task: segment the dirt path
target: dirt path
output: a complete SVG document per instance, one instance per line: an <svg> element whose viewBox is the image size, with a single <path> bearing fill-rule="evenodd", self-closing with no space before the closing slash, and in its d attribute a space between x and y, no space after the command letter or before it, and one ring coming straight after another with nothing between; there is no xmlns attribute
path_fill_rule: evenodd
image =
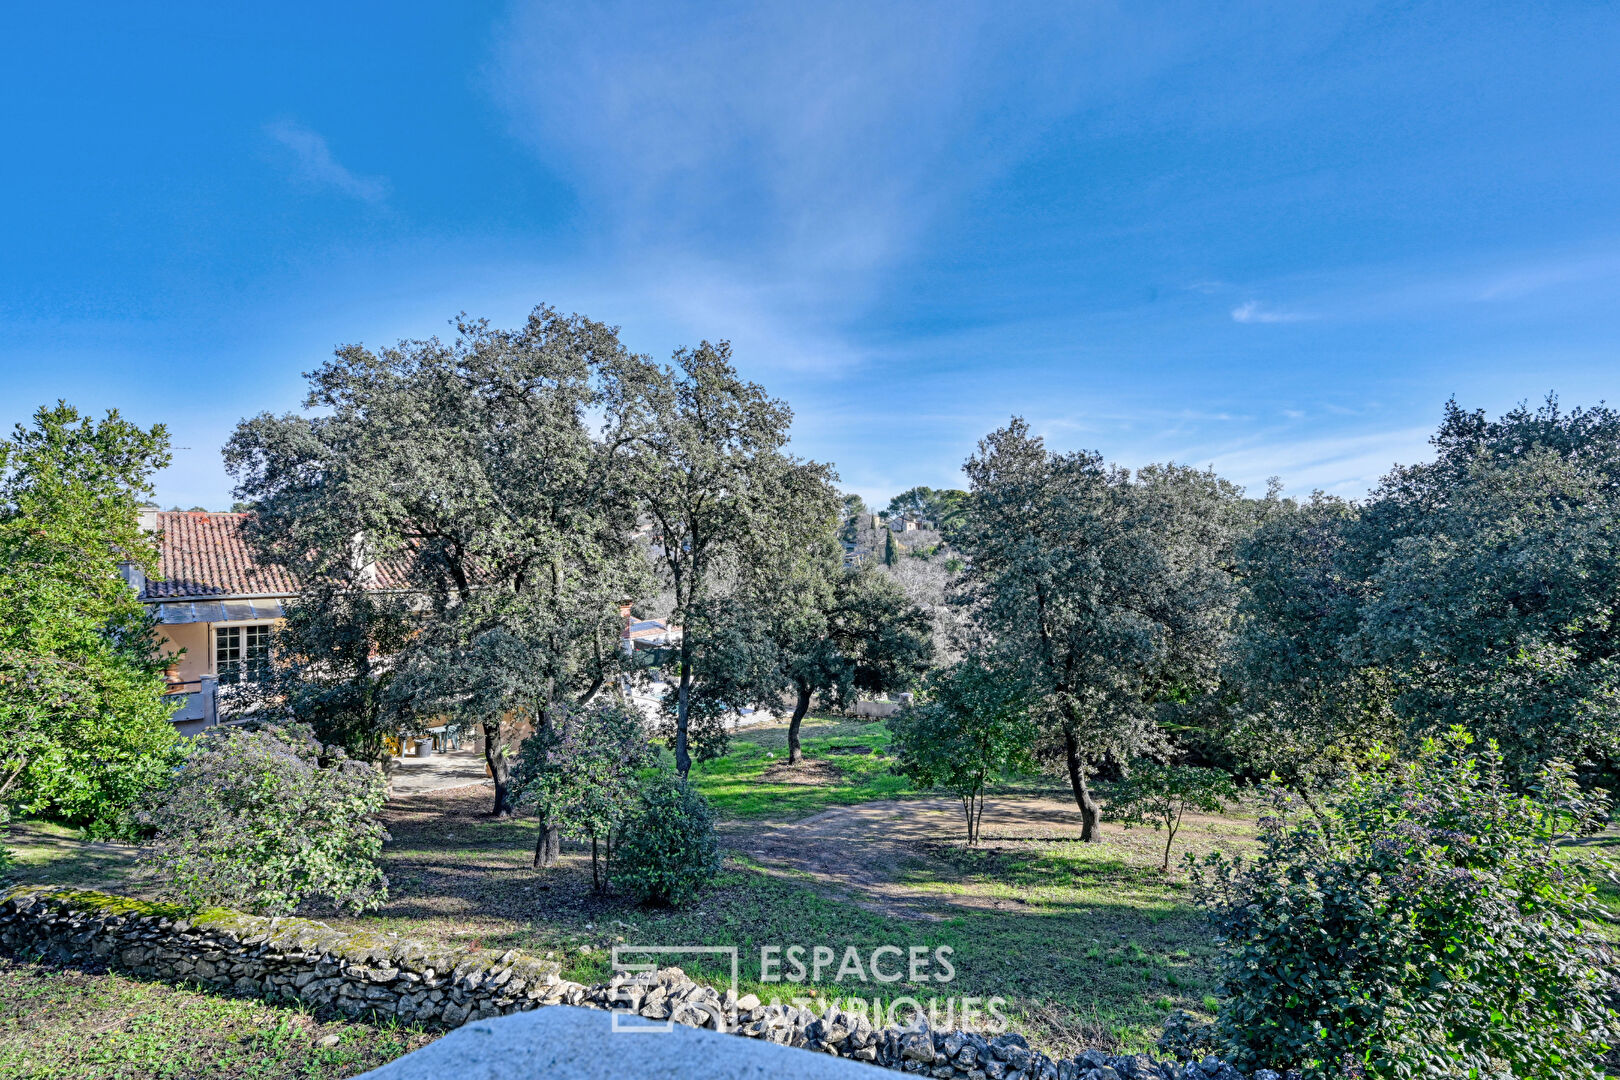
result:
<svg viewBox="0 0 1620 1080"><path fill-rule="evenodd" d="M961 846L964 834L963 813L957 800L935 799L880 801L830 809L799 821L775 824L737 823L723 829L729 847L769 868L800 872L849 892L856 903L878 913L910 918L940 918L954 907L1006 907L1016 903L965 893L918 892L915 883L923 873L930 880L949 880L960 875L936 853L941 846ZM982 844L988 849L1017 846L1033 840L1079 839L1082 822L1078 809L1057 799L1005 797L987 802L982 825Z"/></svg>
<svg viewBox="0 0 1620 1080"><path fill-rule="evenodd" d="M477 785L494 785L488 778L483 752L479 743L425 758L407 757L395 759L389 780L389 793L391 798L418 795L453 788Z"/></svg>

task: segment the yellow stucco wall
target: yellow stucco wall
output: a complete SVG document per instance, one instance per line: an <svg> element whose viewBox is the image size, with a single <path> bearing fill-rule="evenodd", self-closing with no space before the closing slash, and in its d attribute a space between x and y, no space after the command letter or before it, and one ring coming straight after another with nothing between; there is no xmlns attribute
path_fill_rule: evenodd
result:
<svg viewBox="0 0 1620 1080"><path fill-rule="evenodd" d="M179 657L170 674L171 681L196 682L204 675L212 672L209 625L205 623L164 624L158 628L159 635L168 640L161 646L165 654L173 655L184 649L184 654ZM197 687L187 687L193 691Z"/></svg>
<svg viewBox="0 0 1620 1080"><path fill-rule="evenodd" d="M175 665L170 669L170 682L197 683L202 676L216 674L213 650L213 628L217 625L245 625L241 623L179 623L159 625L157 632L159 637L166 640L160 647L167 655L179 655ZM194 685L183 688L187 691L195 691L198 687ZM271 625L279 624L280 619Z"/></svg>

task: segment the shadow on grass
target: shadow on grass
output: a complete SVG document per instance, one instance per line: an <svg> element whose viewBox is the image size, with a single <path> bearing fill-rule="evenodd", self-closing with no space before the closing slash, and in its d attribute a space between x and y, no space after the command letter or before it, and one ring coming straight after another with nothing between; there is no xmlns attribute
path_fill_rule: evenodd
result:
<svg viewBox="0 0 1620 1080"><path fill-rule="evenodd" d="M149 884L140 877L137 861L139 849L132 845L82 839L79 830L49 822L33 820L13 822L2 842L17 855L17 864L4 874L4 884L50 884L112 892L145 898L149 892Z"/></svg>

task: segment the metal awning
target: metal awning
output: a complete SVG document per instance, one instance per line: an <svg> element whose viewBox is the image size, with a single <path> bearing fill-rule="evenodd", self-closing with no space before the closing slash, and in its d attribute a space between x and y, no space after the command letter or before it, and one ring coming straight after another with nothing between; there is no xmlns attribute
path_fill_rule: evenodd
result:
<svg viewBox="0 0 1620 1080"><path fill-rule="evenodd" d="M284 618L282 601L274 599L249 600L166 602L158 604L158 621L162 624L210 623L278 620Z"/></svg>

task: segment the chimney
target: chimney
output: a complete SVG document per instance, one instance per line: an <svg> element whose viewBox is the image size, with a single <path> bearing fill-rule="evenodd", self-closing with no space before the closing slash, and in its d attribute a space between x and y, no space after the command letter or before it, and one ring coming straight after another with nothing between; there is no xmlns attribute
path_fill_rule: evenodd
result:
<svg viewBox="0 0 1620 1080"><path fill-rule="evenodd" d="M146 574L139 564L132 562L119 562L119 574L139 597L143 594L147 581Z"/></svg>

